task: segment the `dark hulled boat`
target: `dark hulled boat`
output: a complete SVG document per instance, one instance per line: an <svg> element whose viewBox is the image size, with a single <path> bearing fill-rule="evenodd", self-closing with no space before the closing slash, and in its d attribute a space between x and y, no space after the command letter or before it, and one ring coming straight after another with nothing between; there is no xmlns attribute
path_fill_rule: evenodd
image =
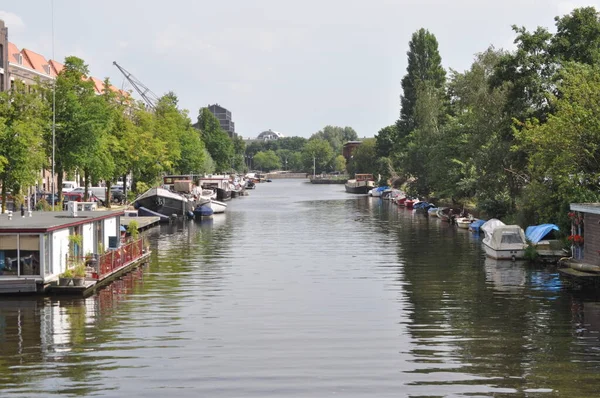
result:
<svg viewBox="0 0 600 398"><path fill-rule="evenodd" d="M375 186L374 180L372 174L356 174L354 179L348 180L345 185L346 192L356 194L367 194L370 190L374 188Z"/></svg>
<svg viewBox="0 0 600 398"><path fill-rule="evenodd" d="M150 189L135 199L134 206L135 208L139 208L143 207L152 211L163 215L169 217L173 215L181 216L191 214L194 209L196 204L194 200L190 199L183 195L159 187L155 187Z"/></svg>

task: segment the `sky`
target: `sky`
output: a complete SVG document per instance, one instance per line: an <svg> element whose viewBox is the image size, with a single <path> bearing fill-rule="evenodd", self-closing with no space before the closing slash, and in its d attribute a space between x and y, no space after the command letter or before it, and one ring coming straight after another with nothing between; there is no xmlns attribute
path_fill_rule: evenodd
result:
<svg viewBox="0 0 600 398"><path fill-rule="evenodd" d="M360 137L372 137L380 129L395 122L399 115L402 77L406 74L408 43L416 29L425 28L436 35L444 68L462 72L470 67L475 55L492 45L496 48L514 49L512 25L524 26L530 30L542 25L554 32L554 17L565 15L577 7L594 6L600 10L600 0L563 1L559 0L314 0L234 0L222 1L190 0L114 0L92 1L70 0L22 0L0 4L0 17L9 27L9 38L19 49L26 48L59 61L70 55L82 57L89 66L92 75L102 79L108 76L116 87L133 90L113 64L115 60L159 96L169 91L176 92L181 107L189 110L190 118L195 121L201 107L216 103L230 110L238 135L252 139L268 128L288 136L308 137L328 125L353 127Z"/></svg>

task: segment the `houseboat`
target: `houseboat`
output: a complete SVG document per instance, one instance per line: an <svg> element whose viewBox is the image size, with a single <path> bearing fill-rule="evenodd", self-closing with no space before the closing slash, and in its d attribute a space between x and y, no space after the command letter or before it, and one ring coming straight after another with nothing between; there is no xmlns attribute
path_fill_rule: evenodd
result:
<svg viewBox="0 0 600 398"><path fill-rule="evenodd" d="M346 192L356 194L366 194L375 187L375 183L372 174L356 174L354 179L349 179L345 184L345 188Z"/></svg>
<svg viewBox="0 0 600 398"><path fill-rule="evenodd" d="M113 250L119 250L121 246L120 236L121 232L120 219L124 211L77 211L76 205L71 205L70 211L52 212L30 212L24 216L10 212L0 215L0 293L25 293L44 292L77 259L82 259L86 256L97 258L106 251L114 256ZM96 269L95 276L96 280L100 279L101 269ZM106 266L114 270L114 263Z"/></svg>
<svg viewBox="0 0 600 398"><path fill-rule="evenodd" d="M198 185L204 189L210 189L214 190L217 194L217 200L223 202L231 199L232 195L232 185L228 176L210 175L207 176L199 177L198 181Z"/></svg>
<svg viewBox="0 0 600 398"><path fill-rule="evenodd" d="M182 194L159 187L155 187L148 190L136 198L133 204L135 208L141 210L144 215L156 215L160 217L162 215L161 220L169 217L173 215L180 216L188 215L192 213L197 204L195 200ZM145 212L145 210L150 210L150 212Z"/></svg>
<svg viewBox="0 0 600 398"><path fill-rule="evenodd" d="M573 278L580 282L592 282L596 283L600 282L600 240L597 238L600 233L600 203L585 203L581 204L570 204L570 210L569 217L571 221L571 233L568 238L571 245L572 256L559 262L563 268L559 269L562 274Z"/></svg>

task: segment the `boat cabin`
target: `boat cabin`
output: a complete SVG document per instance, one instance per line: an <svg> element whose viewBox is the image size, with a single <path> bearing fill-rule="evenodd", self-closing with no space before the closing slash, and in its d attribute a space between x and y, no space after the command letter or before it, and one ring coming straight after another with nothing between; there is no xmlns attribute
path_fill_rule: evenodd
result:
<svg viewBox="0 0 600 398"><path fill-rule="evenodd" d="M114 249L120 247L120 221L123 211L77 211L76 207L70 211L52 212L31 212L24 217L19 214L9 213L0 215L0 293L10 293L42 291L46 285L57 279L59 275L66 270L70 256L77 257L103 252L105 248ZM69 238L73 236L81 236L78 239Z"/></svg>
<svg viewBox="0 0 600 398"><path fill-rule="evenodd" d="M374 179L373 175L371 174L355 174L355 179L357 182L360 181L373 181Z"/></svg>

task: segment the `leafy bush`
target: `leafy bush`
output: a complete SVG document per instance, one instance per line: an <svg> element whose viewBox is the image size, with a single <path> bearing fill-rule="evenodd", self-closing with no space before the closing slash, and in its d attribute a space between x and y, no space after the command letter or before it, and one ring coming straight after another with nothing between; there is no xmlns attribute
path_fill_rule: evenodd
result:
<svg viewBox="0 0 600 398"><path fill-rule="evenodd" d="M527 246L525 249L524 255L525 259L533 262L534 261L539 257L539 253L537 251L535 247L530 241L527 241Z"/></svg>

